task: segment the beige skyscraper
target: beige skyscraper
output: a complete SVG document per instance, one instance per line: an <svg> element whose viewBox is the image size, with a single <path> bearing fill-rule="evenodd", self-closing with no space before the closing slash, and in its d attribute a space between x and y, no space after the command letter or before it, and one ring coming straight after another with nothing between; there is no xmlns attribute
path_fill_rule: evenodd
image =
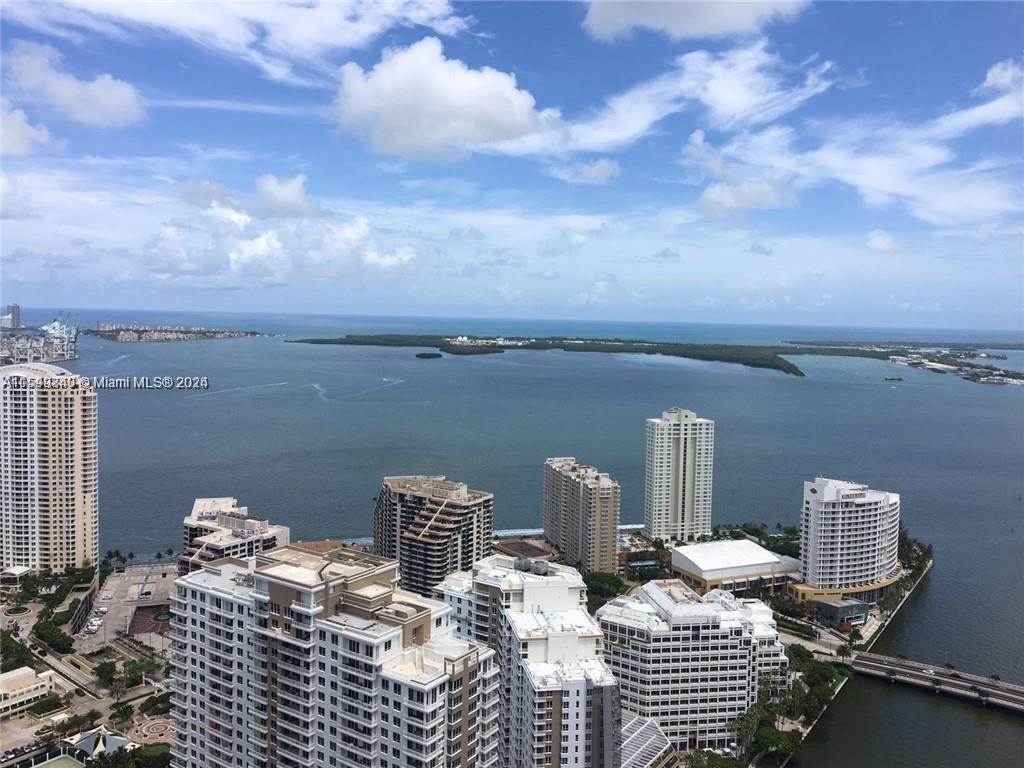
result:
<svg viewBox="0 0 1024 768"><path fill-rule="evenodd" d="M449 481L443 476L386 476L377 498L373 522L374 548L376 553L399 561L400 582L403 589L425 596L433 595L433 588L450 573L471 568L471 564L491 554L493 531L493 494L471 489L464 483Z"/></svg>
<svg viewBox="0 0 1024 768"><path fill-rule="evenodd" d="M25 566L44 572L60 572L98 562L98 501L97 394L87 380L58 367L38 362L0 367L0 567Z"/></svg>
<svg viewBox="0 0 1024 768"><path fill-rule="evenodd" d="M606 473L600 473L596 468L578 463L574 457L547 458L545 465L544 496L544 534L546 539L560 550L566 561L575 565L585 572L598 572L615 573L618 567L617 540L620 509L620 485Z"/></svg>
<svg viewBox="0 0 1024 768"><path fill-rule="evenodd" d="M646 428L646 466L644 523L647 536L665 541L691 540L711 534L712 491L715 424L713 420L698 417L696 413L673 407L658 418L647 419Z"/></svg>

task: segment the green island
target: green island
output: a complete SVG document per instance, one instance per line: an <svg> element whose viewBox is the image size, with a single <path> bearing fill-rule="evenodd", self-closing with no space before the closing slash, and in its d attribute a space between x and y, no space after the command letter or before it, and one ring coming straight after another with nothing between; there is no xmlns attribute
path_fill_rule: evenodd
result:
<svg viewBox="0 0 1024 768"><path fill-rule="evenodd" d="M662 342L628 339L594 339L559 337L496 337L399 334L350 334L339 338L309 338L292 340L291 343L334 345L434 348L450 355L498 354L510 350L557 350L583 352L650 354L743 365L750 367L776 370L795 376L804 376L803 371L786 357L807 355L861 357L888 361L912 353L914 359L892 361L920 367L936 363L935 372L952 372L974 381L999 378L985 383L1010 383L1014 380L1024 381L1024 373L1004 370L974 362L969 358L977 353L977 347L964 346L952 352L945 346L936 354L922 352L924 348L909 347L906 342L890 347L888 343L844 342L787 342L783 345L741 345Z"/></svg>

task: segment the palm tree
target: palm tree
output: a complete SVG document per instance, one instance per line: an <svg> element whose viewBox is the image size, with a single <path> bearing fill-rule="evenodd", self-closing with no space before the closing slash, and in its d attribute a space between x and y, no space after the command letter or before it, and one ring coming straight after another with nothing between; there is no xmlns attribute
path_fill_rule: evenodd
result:
<svg viewBox="0 0 1024 768"><path fill-rule="evenodd" d="M135 559L135 555L134 552L129 552L126 556L127 561L130 563Z"/></svg>
<svg viewBox="0 0 1024 768"><path fill-rule="evenodd" d="M840 646L837 650L838 655L843 658L847 658L851 656L853 652L852 647L849 642Z"/></svg>
<svg viewBox="0 0 1024 768"><path fill-rule="evenodd" d="M172 547L168 547L165 551L166 556L170 557L171 556L172 556L174 551Z"/></svg>
<svg viewBox="0 0 1024 768"><path fill-rule="evenodd" d="M155 558L160 561L163 557L163 551L159 551L155 553Z"/></svg>

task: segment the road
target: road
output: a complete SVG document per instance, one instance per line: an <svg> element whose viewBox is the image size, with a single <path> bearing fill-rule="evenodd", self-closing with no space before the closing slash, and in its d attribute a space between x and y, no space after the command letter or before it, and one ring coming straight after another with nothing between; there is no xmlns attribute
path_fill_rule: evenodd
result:
<svg viewBox="0 0 1024 768"><path fill-rule="evenodd" d="M941 666L868 653L856 653L849 662L856 672L956 696L978 702L1002 707L1024 713L1024 686L1013 683L961 672Z"/></svg>

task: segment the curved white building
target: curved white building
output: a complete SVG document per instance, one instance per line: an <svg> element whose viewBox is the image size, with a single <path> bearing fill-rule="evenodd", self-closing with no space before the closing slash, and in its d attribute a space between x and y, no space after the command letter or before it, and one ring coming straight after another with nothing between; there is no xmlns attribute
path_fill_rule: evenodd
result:
<svg viewBox="0 0 1024 768"><path fill-rule="evenodd" d="M805 598L831 599L839 594L846 596L861 596L871 601L878 597L873 593L896 580L899 575L898 547L900 518L900 499L899 494L869 489L866 485L819 477L812 482L804 482L804 499L801 520L801 556Z"/></svg>
<svg viewBox="0 0 1024 768"><path fill-rule="evenodd" d="M38 571L57 572L96 564L98 557L98 500L97 395L88 380L61 368L43 363L27 363L0 367L0 567L26 566Z"/></svg>

